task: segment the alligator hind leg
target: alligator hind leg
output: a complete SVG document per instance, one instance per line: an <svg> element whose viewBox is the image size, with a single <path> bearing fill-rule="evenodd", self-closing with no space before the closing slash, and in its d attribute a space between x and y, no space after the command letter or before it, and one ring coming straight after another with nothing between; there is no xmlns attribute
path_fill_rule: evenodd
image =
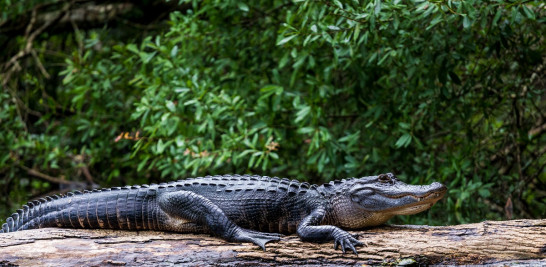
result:
<svg viewBox="0 0 546 267"><path fill-rule="evenodd" d="M246 242L251 242L259 246L265 251L265 245L267 242L280 240L280 234L258 232L242 228L233 223L224 213L219 207L204 197L195 193L188 191L177 191L161 194L158 198L158 202L160 207L166 214L183 223L192 222L198 225L204 225L211 232L229 241Z"/></svg>

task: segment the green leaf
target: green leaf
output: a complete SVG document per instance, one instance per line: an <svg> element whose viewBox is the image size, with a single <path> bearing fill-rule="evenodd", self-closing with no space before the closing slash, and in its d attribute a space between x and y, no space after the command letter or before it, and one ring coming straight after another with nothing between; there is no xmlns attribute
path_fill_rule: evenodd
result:
<svg viewBox="0 0 546 267"><path fill-rule="evenodd" d="M491 196L490 190L486 188L480 188L478 191L479 195L484 198L487 198Z"/></svg>
<svg viewBox="0 0 546 267"><path fill-rule="evenodd" d="M248 163L248 168L252 168L254 165L254 163L257 157L255 156L251 156L251 157Z"/></svg>
<svg viewBox="0 0 546 267"><path fill-rule="evenodd" d="M396 149L397 148L406 147L411 143L412 136L409 133L405 133L399 138L395 144Z"/></svg>
<svg viewBox="0 0 546 267"><path fill-rule="evenodd" d="M493 27L494 26L497 26L497 23L501 16L503 12L503 9L499 8L496 13L492 22Z"/></svg>
<svg viewBox="0 0 546 267"><path fill-rule="evenodd" d="M172 58L176 57L176 56L178 52L178 46L176 45L174 46L173 47L170 53L170 54Z"/></svg>
<svg viewBox="0 0 546 267"><path fill-rule="evenodd" d="M237 4L239 9L245 12L248 12L249 10L249 9L248 5L242 2L238 2L238 4Z"/></svg>
<svg viewBox="0 0 546 267"><path fill-rule="evenodd" d="M536 18L534 13L526 4L522 4L524 5L521 5L523 12L526 17L531 20L536 20Z"/></svg>
<svg viewBox="0 0 546 267"><path fill-rule="evenodd" d="M277 153L273 152L269 152L269 156L272 158L277 160L278 158L279 160L279 157Z"/></svg>
<svg viewBox="0 0 546 267"><path fill-rule="evenodd" d="M148 154L138 165L137 168L137 172L141 172L145 166L147 166L146 164L148 161L150 157Z"/></svg>
<svg viewBox="0 0 546 267"><path fill-rule="evenodd" d="M411 125L408 123L402 122L400 122L398 123L401 128L404 129L409 129Z"/></svg>
<svg viewBox="0 0 546 267"><path fill-rule="evenodd" d="M156 149L158 154L159 154L163 153L167 145L168 144L163 143L163 142L160 138L158 142L157 141Z"/></svg>
<svg viewBox="0 0 546 267"><path fill-rule="evenodd" d="M316 129L312 127L305 127L298 129L297 133L298 132L300 134L308 134L316 131Z"/></svg>
<svg viewBox="0 0 546 267"><path fill-rule="evenodd" d="M381 12L381 0L375 0L374 14L377 15Z"/></svg>
<svg viewBox="0 0 546 267"><path fill-rule="evenodd" d="M136 54L139 54L140 52L135 44L129 44L126 46L127 50L128 50Z"/></svg>
<svg viewBox="0 0 546 267"><path fill-rule="evenodd" d="M277 46L279 46L283 45L296 37L298 36L296 35L292 35L287 37L286 37L282 39L278 42L277 41Z"/></svg>
<svg viewBox="0 0 546 267"><path fill-rule="evenodd" d="M432 28L436 25L442 22L444 22L444 18L441 16L439 15L437 16L431 21L429 25L426 29L426 30L430 30Z"/></svg>
<svg viewBox="0 0 546 267"><path fill-rule="evenodd" d="M295 122L298 123L305 119L310 112L311 111L311 107L309 106L304 106L297 112Z"/></svg>
<svg viewBox="0 0 546 267"><path fill-rule="evenodd" d="M168 100L166 102L166 106L169 111L174 113L176 111L176 107L174 103L172 101Z"/></svg>
<svg viewBox="0 0 546 267"><path fill-rule="evenodd" d="M360 32L360 24L357 24L355 27L354 33L353 35L353 39L355 42L359 40L358 39Z"/></svg>
<svg viewBox="0 0 546 267"><path fill-rule="evenodd" d="M360 134L361 131L359 129L358 131L352 134L344 136L344 137L338 139L338 142L342 143L343 142L351 142L355 141L359 138Z"/></svg>
<svg viewBox="0 0 546 267"><path fill-rule="evenodd" d="M467 16L469 15L465 16L464 15L463 22L463 26L466 30L467 29L471 26L472 23L469 17Z"/></svg>

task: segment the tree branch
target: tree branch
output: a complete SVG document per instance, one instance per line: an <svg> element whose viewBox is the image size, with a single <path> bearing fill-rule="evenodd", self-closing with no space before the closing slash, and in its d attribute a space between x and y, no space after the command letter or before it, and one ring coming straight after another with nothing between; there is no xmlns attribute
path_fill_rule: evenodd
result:
<svg viewBox="0 0 546 267"><path fill-rule="evenodd" d="M55 177L42 173L35 169L26 167L27 166L21 165L20 167L25 170L26 170L28 174L42 179L52 183L58 184L62 184L66 185L73 184L74 182Z"/></svg>
<svg viewBox="0 0 546 267"><path fill-rule="evenodd" d="M25 47L7 61L4 65L0 67L0 70L5 70L5 74L2 75L2 87L6 86L14 72L15 72L21 69L18 61L22 58L26 56L31 53L32 49L32 45L36 37L40 34L51 25L58 21L70 8L71 4L66 4L63 8L57 15L57 16L43 23L39 28L35 30L31 33L33 25L36 20L36 13L37 7L33 9L32 17L28 26L25 31L25 38L26 40Z"/></svg>
<svg viewBox="0 0 546 267"><path fill-rule="evenodd" d="M159 18L163 18L172 11L177 10L184 11L191 7L191 4L184 4L180 5L177 1L130 1L118 0L114 1L80 0L71 0L73 6L65 16L52 27L55 30L70 30L72 21L77 23L81 29L86 29L104 26L107 22L122 18L127 22L134 22L141 21L146 24ZM17 36L23 34L24 25L29 25L35 9L43 10L36 15L35 19L38 25L43 24L55 17L59 14L60 6L68 1L58 1L56 2L37 5L32 9L10 20L0 21L1 28L0 35L11 36Z"/></svg>
<svg viewBox="0 0 546 267"><path fill-rule="evenodd" d="M358 248L359 255L334 250L331 242L320 244L300 241L296 235L284 236L280 242L268 243L266 252L249 243L232 243L207 235L184 234L149 231L86 230L50 228L0 234L0 264L29 265L159 265L167 264L198 265L258 265L263 266L284 264L289 265L305 264L309 265L327 264L340 266L393 264L412 263L416 265L443 264L495 264L500 265L513 262L535 265L546 264L546 219L539 220L486 221L481 223L439 227L410 225L396 226L385 226L364 231L352 232L358 234L361 240L367 242L368 246Z"/></svg>

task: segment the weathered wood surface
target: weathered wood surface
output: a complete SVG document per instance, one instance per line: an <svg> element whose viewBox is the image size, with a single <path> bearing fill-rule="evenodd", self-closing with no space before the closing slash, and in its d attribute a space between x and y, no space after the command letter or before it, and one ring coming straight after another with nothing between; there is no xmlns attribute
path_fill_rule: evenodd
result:
<svg viewBox="0 0 546 267"><path fill-rule="evenodd" d="M368 242L368 247L358 247L359 255L345 254L333 249L333 243L315 244L301 241L295 236L286 236L279 242L267 244L267 253L248 243L231 243L205 235L180 234L150 231L87 230L49 228L0 234L0 265L49 266L168 265L220 265L224 266L243 265L251 266L262 265L313 265L317 264L350 265L401 264L407 263L428 264L521 264L546 265L546 219L538 220L486 221L481 223L442 227L422 226L385 226L351 233L359 234L361 240Z"/></svg>

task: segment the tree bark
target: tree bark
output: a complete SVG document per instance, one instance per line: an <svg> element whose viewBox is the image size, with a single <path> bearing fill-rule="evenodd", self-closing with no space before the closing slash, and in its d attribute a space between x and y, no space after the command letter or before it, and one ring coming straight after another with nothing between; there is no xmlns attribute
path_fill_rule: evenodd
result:
<svg viewBox="0 0 546 267"><path fill-rule="evenodd" d="M268 243L266 253L250 243L230 243L218 238L206 235L184 234L149 231L94 230L48 228L10 233L0 235L0 265L21 265L25 266L48 265L62 266L147 265L233 265L244 264L249 266L260 265L326 264L343 265L410 264L508 264L512 263L538 265L546 265L546 219L535 220L487 221L480 223L438 227L430 226L398 225L384 226L361 231L353 231L367 246L358 248L358 256L351 253L342 254L340 250L333 250L333 242L319 244L300 241L296 235L284 236L280 242Z"/></svg>

